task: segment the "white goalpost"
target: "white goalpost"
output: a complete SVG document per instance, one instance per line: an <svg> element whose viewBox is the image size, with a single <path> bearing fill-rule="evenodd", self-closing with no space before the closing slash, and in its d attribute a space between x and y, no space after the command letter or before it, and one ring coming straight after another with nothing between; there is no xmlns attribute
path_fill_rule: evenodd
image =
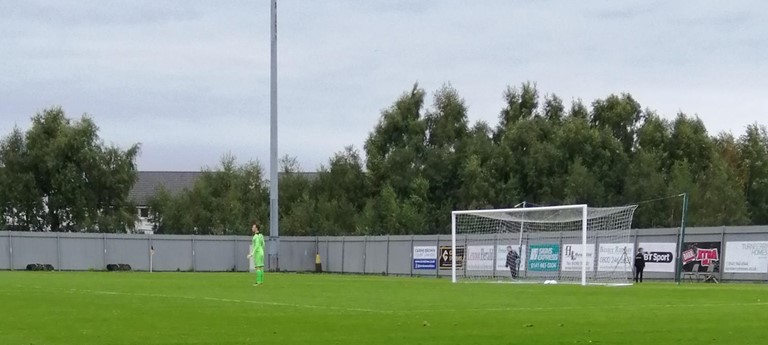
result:
<svg viewBox="0 0 768 345"><path fill-rule="evenodd" d="M621 285L631 284L632 264L635 249L630 237L632 218L637 205L597 208L579 205L456 211L452 211L451 264L452 282L477 281L592 284Z"/></svg>

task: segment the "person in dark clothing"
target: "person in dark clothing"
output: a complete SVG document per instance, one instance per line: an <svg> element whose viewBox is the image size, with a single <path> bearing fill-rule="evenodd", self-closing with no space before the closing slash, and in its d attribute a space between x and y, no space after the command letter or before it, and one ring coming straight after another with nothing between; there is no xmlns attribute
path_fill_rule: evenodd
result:
<svg viewBox="0 0 768 345"><path fill-rule="evenodd" d="M638 251L635 257L634 265L635 269L635 275L634 280L636 283L638 282L642 283L643 279L643 271L645 266L645 262L643 250L642 248L638 248Z"/></svg>
<svg viewBox="0 0 768 345"><path fill-rule="evenodd" d="M519 254L513 250L511 246L508 246L507 249L508 253L506 259L505 267L508 267L510 270L511 276L513 279L517 278L518 268Z"/></svg>

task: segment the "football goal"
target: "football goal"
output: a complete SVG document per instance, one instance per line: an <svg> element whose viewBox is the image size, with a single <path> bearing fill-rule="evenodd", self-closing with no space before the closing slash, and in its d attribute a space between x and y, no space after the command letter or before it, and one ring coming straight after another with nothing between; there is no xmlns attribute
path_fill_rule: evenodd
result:
<svg viewBox="0 0 768 345"><path fill-rule="evenodd" d="M456 211L452 211L451 266L452 282L477 281L590 284L607 284L618 285L631 284L635 244L630 241L630 230L636 205L618 207L596 208L585 205L567 205L560 206Z"/></svg>

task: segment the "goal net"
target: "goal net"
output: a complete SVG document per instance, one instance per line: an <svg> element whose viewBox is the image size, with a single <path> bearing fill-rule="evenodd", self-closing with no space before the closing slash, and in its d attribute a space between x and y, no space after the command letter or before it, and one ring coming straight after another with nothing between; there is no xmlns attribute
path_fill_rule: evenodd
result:
<svg viewBox="0 0 768 345"><path fill-rule="evenodd" d="M633 215L637 205L603 208L595 208L584 205L461 211L452 211L452 249L452 281L479 281L598 284L631 284L635 243L630 242L630 231Z"/></svg>

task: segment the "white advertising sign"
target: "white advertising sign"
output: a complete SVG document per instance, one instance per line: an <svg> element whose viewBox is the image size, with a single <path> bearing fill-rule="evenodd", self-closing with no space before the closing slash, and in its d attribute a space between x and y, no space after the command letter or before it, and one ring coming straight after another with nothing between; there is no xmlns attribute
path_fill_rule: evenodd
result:
<svg viewBox="0 0 768 345"><path fill-rule="evenodd" d="M437 246L413 246L413 259L437 259Z"/></svg>
<svg viewBox="0 0 768 345"><path fill-rule="evenodd" d="M562 244L562 271L582 271L582 251L583 247L582 244ZM587 271L594 271L595 257L595 247L594 243L587 244Z"/></svg>
<svg viewBox="0 0 768 345"><path fill-rule="evenodd" d="M747 242L741 242L736 241L732 242L726 242L725 253L724 272L729 273L768 273L768 242L763 241Z"/></svg>
<svg viewBox="0 0 768 345"><path fill-rule="evenodd" d="M598 264L598 271L607 272L615 272L617 271L632 272L634 261L634 243L599 243Z"/></svg>
<svg viewBox="0 0 768 345"><path fill-rule="evenodd" d="M508 253L507 246L499 245L496 252L496 271L502 271L509 270L509 268L505 267L506 263L506 258ZM512 250L517 251L519 256L518 261L518 271L525 271L526 246L524 244L518 252L518 245L511 245Z"/></svg>
<svg viewBox="0 0 768 345"><path fill-rule="evenodd" d="M677 244L672 242L668 243L664 242L658 243L651 242L647 243L639 243L639 248L643 249L645 264L644 272L655 272L674 273L676 262ZM634 254L631 258L634 266Z"/></svg>
<svg viewBox="0 0 768 345"><path fill-rule="evenodd" d="M468 246L465 254L466 270L483 270L492 271L494 267L493 263L495 254L494 247L493 245L485 245L481 246Z"/></svg>

